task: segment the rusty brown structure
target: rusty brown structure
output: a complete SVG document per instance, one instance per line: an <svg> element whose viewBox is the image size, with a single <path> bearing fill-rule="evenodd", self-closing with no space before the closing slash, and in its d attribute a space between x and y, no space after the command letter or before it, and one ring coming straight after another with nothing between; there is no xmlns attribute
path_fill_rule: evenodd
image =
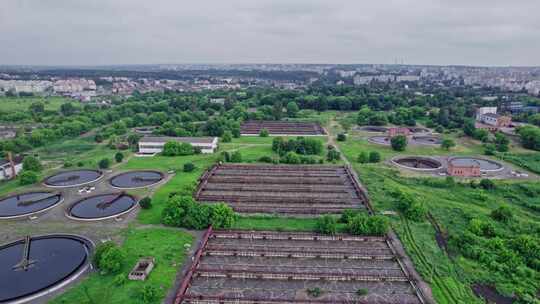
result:
<svg viewBox="0 0 540 304"><path fill-rule="evenodd" d="M350 170L347 166L309 165L261 165L239 164L217 164L205 173L201 178L194 198L201 203L209 203L226 202L237 212L250 213L307 214L311 215L331 213L337 214L342 212L346 209L354 209L365 208L366 197Z"/></svg>
<svg viewBox="0 0 540 304"><path fill-rule="evenodd" d="M378 237L343 235L322 235L310 233L224 230L214 230L210 228L205 234L194 257L193 262L179 288L175 298L174 304L233 303L334 303L417 304L425 303L421 294L418 293L410 275L403 265L390 240L385 237ZM307 290L318 287L322 292L319 297L313 298ZM367 294L358 294L360 289L367 290Z"/></svg>
<svg viewBox="0 0 540 304"><path fill-rule="evenodd" d="M319 123L311 122L302 122L280 121L255 121L253 120L242 123L240 131L241 135L258 135L264 128L268 131L270 135L290 135L307 136L326 135L325 131Z"/></svg>

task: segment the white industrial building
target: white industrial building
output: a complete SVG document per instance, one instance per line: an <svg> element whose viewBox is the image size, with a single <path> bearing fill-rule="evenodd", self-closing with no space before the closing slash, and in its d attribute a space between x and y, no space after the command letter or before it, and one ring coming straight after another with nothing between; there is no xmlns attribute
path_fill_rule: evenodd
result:
<svg viewBox="0 0 540 304"><path fill-rule="evenodd" d="M23 169L22 158L23 157L15 157L13 160L14 165L13 169L9 160L5 159L0 159L0 180L4 180L9 179L13 177L13 170L15 171L15 175L18 175L21 170Z"/></svg>
<svg viewBox="0 0 540 304"><path fill-rule="evenodd" d="M182 143L188 143L195 147L199 147L202 153L213 153L216 151L218 144L218 137L167 137L145 136L139 140L138 146L139 148L139 154L148 155L156 154L162 152L165 145L168 142L174 141Z"/></svg>

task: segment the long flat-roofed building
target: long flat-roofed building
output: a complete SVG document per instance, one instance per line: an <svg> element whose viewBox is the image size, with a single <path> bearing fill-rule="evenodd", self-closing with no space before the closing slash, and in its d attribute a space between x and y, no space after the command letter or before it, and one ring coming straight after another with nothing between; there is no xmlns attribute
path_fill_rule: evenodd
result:
<svg viewBox="0 0 540 304"><path fill-rule="evenodd" d="M199 147L202 153L214 153L217 148L218 142L218 137L176 137L154 136L145 136L139 140L139 144L138 145L140 154L154 154L161 153L166 143L169 142L174 141L182 143L188 143L195 147Z"/></svg>

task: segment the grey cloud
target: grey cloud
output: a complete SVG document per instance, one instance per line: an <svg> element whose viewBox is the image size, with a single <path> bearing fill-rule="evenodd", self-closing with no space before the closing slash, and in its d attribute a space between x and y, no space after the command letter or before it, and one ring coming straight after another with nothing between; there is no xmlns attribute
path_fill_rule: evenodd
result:
<svg viewBox="0 0 540 304"><path fill-rule="evenodd" d="M396 58L403 58L406 63L427 64L517 65L540 65L540 19L536 16L540 8L540 2L536 0L413 0L230 0L226 1L208 0L189 1L183 0L91 0L2 0L0 12L0 64L89 64L172 63L239 63L262 62L289 63L293 62L320 63L391 63Z"/></svg>

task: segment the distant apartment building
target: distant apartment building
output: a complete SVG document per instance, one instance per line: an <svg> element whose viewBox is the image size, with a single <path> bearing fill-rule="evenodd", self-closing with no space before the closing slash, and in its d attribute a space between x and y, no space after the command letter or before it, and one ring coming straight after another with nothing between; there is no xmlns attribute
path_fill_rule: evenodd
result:
<svg viewBox="0 0 540 304"><path fill-rule="evenodd" d="M43 80L0 80L0 91L6 92L11 91L17 93L42 93L48 90L52 87L52 82Z"/></svg>
<svg viewBox="0 0 540 304"><path fill-rule="evenodd" d="M190 144L194 147L199 147L202 153L213 153L216 151L218 144L218 137L165 137L149 136L145 136L139 140L138 146L140 154L154 154L161 153L166 143L173 141Z"/></svg>
<svg viewBox="0 0 540 304"><path fill-rule="evenodd" d="M93 80L89 80L82 78L78 79L71 79L59 80L54 82L53 89L55 93L60 94L68 94L79 93L85 91L96 91L97 87Z"/></svg>
<svg viewBox="0 0 540 304"><path fill-rule="evenodd" d="M354 85L364 85L368 84L372 81L374 76L366 76L356 75L355 77L354 75L353 81Z"/></svg>
<svg viewBox="0 0 540 304"><path fill-rule="evenodd" d="M396 77L396 82L416 82L420 80L420 76L414 75L399 75L397 76Z"/></svg>

